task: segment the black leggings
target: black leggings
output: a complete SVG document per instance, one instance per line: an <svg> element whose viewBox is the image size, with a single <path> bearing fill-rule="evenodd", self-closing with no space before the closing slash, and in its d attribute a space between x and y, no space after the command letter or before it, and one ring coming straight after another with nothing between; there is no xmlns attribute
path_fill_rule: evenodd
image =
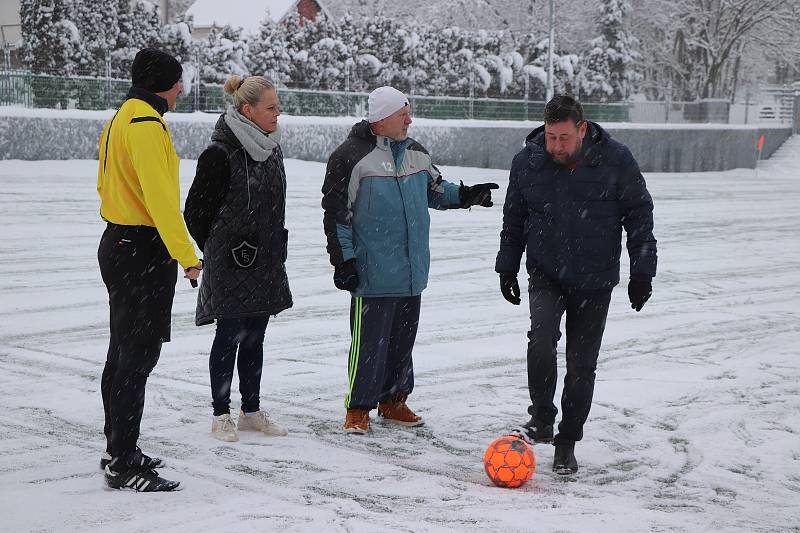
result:
<svg viewBox="0 0 800 533"><path fill-rule="evenodd" d="M260 405L260 385L263 362L263 344L268 316L232 319L218 319L216 333L209 359L209 365L212 394L212 404L215 416L229 413L230 395L234 367L238 358L239 387L242 399L241 408L246 413L259 411Z"/></svg>

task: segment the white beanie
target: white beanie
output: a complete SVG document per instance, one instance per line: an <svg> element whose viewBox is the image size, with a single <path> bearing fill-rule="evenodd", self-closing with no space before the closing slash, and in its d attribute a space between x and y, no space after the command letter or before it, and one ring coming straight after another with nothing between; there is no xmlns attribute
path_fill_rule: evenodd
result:
<svg viewBox="0 0 800 533"><path fill-rule="evenodd" d="M408 104L408 100L404 94L395 88L388 86L384 86L376 89L369 94L368 101L368 122L372 123L377 122L393 114Z"/></svg>

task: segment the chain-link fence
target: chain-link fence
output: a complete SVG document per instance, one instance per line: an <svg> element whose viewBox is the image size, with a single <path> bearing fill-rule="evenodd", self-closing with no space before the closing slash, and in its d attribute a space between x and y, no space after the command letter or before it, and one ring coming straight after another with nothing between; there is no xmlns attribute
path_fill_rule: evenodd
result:
<svg viewBox="0 0 800 533"><path fill-rule="evenodd" d="M82 76L69 77L34 74L24 71L0 71L0 105L19 105L28 107L70 109L106 109L118 107L131 84L128 80ZM524 100L411 95L412 105L416 117L451 119L519 120L541 120L544 103ZM362 116L366 114L368 93L282 88L280 92L281 108L285 114L312 116ZM226 107L226 100L221 85L197 84L189 88L189 93L178 99L177 112L201 111L220 112ZM629 117L629 104L586 104L586 111L594 120L609 121L627 121Z"/></svg>
<svg viewBox="0 0 800 533"><path fill-rule="evenodd" d="M754 103L732 104L723 100L705 100L696 102L656 102L638 101L619 103L584 103L585 113L589 119L601 122L676 123L726 123L741 124L773 122L788 123L792 122L791 102L774 104ZM116 108L123 100L130 86L130 80L84 76L63 76L36 74L26 71L0 70L0 105L61 109L82 109L95 110ZM544 102L519 99L510 99L445 96L425 96L410 94L414 117L445 119L524 120L540 121L543 115ZM290 115L307 116L346 116L361 117L366 115L368 94L363 92L325 91L297 88L279 88L282 112ZM201 111L215 113L223 111L228 104L221 85L209 84L193 84L178 102L176 112ZM793 98L793 94L781 93L781 98ZM787 105L791 112L783 112Z"/></svg>
<svg viewBox="0 0 800 533"><path fill-rule="evenodd" d="M108 109L117 107L131 86L128 80L82 76L67 77L38 74L22 71L0 71L0 105L15 105L28 107L70 109ZM424 96L410 95L415 117L450 119L515 120L541 120L545 103L523 100L440 96ZM280 93L281 108L285 114L307 116L366 116L368 93L281 88ZM196 84L189 88L189 93L178 100L176 112L202 111L209 112L222 112L227 104L221 85ZM589 104L585 105L587 115L598 121L629 121L630 104Z"/></svg>

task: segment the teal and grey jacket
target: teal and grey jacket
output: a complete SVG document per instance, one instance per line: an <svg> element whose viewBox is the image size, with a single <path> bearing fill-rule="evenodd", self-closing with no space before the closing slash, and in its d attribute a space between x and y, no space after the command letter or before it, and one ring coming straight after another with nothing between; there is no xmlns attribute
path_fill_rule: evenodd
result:
<svg viewBox="0 0 800 533"><path fill-rule="evenodd" d="M430 218L428 208L447 209L460 207L459 185L444 181L425 148L411 138L399 142L372 133L367 120L355 124L345 142L338 147L329 158L323 188L324 229L327 237L327 250L334 267L355 257L360 283L353 295L371 297L395 297L420 295L427 285L430 262L429 237Z"/></svg>

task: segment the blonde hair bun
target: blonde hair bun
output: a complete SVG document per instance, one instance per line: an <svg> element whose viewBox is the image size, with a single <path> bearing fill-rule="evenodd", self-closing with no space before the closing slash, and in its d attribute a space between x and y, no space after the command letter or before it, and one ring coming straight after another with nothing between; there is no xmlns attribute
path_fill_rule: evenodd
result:
<svg viewBox="0 0 800 533"><path fill-rule="evenodd" d="M236 75L231 75L225 83L223 89L225 93L229 95L233 95L240 86L243 80L242 76Z"/></svg>
<svg viewBox="0 0 800 533"><path fill-rule="evenodd" d="M224 92L231 97L232 102L235 108L240 111L245 103L252 105L258 104L264 90L276 90L274 85L271 81L264 77L255 75L244 77L237 75L231 75L224 85Z"/></svg>

